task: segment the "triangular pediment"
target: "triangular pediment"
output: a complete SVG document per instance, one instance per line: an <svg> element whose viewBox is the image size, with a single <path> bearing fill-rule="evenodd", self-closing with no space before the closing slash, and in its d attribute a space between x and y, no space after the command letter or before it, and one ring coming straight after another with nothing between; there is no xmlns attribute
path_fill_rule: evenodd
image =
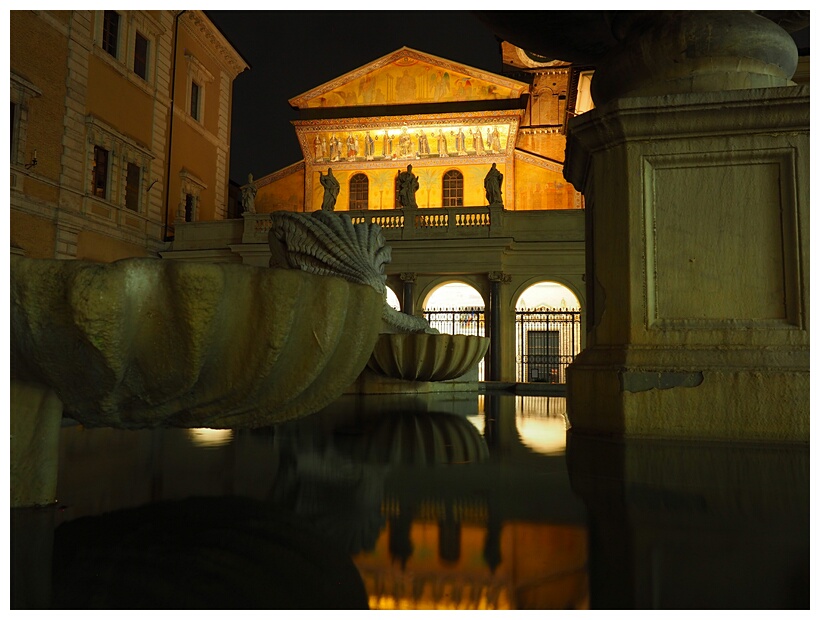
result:
<svg viewBox="0 0 820 620"><path fill-rule="evenodd" d="M509 99L518 99L528 88L528 84L428 54L406 47L396 51L291 99L290 105L298 109L322 107L330 108L341 107L398 105Z"/></svg>

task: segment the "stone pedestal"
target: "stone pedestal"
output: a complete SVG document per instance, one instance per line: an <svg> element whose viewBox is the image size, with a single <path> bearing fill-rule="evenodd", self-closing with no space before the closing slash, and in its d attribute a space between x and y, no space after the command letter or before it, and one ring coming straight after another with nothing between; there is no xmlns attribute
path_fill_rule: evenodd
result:
<svg viewBox="0 0 820 620"><path fill-rule="evenodd" d="M46 506L56 501L58 447L63 408L63 404L52 390L42 385L12 379L10 384L11 400L10 427L11 434L10 451L10 494L11 507Z"/></svg>
<svg viewBox="0 0 820 620"><path fill-rule="evenodd" d="M573 432L629 436L801 441L809 440L809 194L809 87L784 87L618 98L570 122L565 175L586 197L587 226L588 346L568 370L568 403Z"/></svg>

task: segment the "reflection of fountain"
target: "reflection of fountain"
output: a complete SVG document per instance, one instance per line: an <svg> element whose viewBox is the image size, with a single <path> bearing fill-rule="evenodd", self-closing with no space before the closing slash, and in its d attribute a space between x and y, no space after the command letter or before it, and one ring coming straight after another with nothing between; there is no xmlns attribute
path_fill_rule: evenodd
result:
<svg viewBox="0 0 820 620"><path fill-rule="evenodd" d="M382 512L384 480L393 466L438 467L455 464L464 465L486 461L488 457L487 447L473 426L462 416L449 413L410 411L367 413L331 408L303 421L296 421L277 427L276 440L280 461L277 482L270 499L326 532L331 532L333 540L350 553L372 550L385 522ZM406 559L412 552L412 546L402 532L408 534L413 515L403 511L399 519L390 518L391 552ZM316 435L317 426L325 426L326 434Z"/></svg>

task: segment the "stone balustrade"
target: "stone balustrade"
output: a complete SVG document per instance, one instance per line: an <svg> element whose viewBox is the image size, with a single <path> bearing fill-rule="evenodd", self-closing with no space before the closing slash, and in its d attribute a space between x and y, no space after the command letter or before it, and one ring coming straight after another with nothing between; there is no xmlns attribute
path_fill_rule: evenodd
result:
<svg viewBox="0 0 820 620"><path fill-rule="evenodd" d="M503 207L454 207L410 209L342 211L350 216L354 223L368 223L379 224L386 240L401 240L438 237L485 238L500 235L502 222ZM244 229L241 243L265 243L271 226L270 213L245 213L244 218Z"/></svg>

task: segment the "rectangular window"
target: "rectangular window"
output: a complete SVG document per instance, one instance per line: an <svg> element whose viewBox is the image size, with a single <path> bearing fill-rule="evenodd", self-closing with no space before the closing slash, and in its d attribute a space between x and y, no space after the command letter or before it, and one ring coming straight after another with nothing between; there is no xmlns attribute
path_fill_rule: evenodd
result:
<svg viewBox="0 0 820 620"><path fill-rule="evenodd" d="M200 121L199 115L200 91L200 87L197 83L192 81L191 86L191 108L190 113L193 118Z"/></svg>
<svg viewBox="0 0 820 620"><path fill-rule="evenodd" d="M134 211L139 211L140 180L141 176L141 170L138 165L129 162L127 165L125 197L125 206Z"/></svg>
<svg viewBox="0 0 820 620"><path fill-rule="evenodd" d="M193 196L190 194L186 194L185 201L185 222L192 222L193 212Z"/></svg>
<svg viewBox="0 0 820 620"><path fill-rule="evenodd" d="M134 72L143 79L147 79L148 55L148 39L144 37L141 33L136 32L135 36L134 59Z"/></svg>
<svg viewBox="0 0 820 620"><path fill-rule="evenodd" d="M95 196L105 199L107 195L108 165L108 151L98 146L94 146L94 160L92 172L92 191Z"/></svg>
<svg viewBox="0 0 820 620"><path fill-rule="evenodd" d="M102 46L104 50L116 58L118 49L119 24L120 16L117 11L109 10L104 11L103 24Z"/></svg>

